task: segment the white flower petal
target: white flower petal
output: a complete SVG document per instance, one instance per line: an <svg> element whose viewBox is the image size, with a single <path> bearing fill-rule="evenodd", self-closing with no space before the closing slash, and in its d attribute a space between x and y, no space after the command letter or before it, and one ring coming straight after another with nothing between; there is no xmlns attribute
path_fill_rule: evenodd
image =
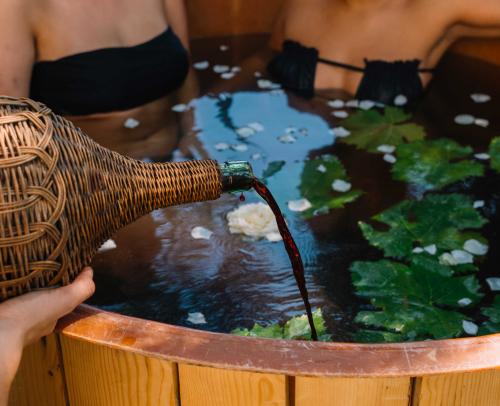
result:
<svg viewBox="0 0 500 406"><path fill-rule="evenodd" d="M289 134L285 134L277 138L281 143L292 144L290 143L295 143L297 139L293 136Z"/></svg>
<svg viewBox="0 0 500 406"><path fill-rule="evenodd" d="M255 134L256 131L253 129L249 127L243 127L236 129L236 131L237 135L243 138L247 138Z"/></svg>
<svg viewBox="0 0 500 406"><path fill-rule="evenodd" d="M279 89L281 86L278 84L266 79L259 79L257 82L258 87L262 89Z"/></svg>
<svg viewBox="0 0 500 406"><path fill-rule="evenodd" d="M229 48L229 46L222 44L224 45L220 45L219 47L220 51L224 52L228 50Z"/></svg>
<svg viewBox="0 0 500 406"><path fill-rule="evenodd" d="M482 118L477 118L474 120L474 124L478 126L483 127L485 128L489 126L489 120Z"/></svg>
<svg viewBox="0 0 500 406"><path fill-rule="evenodd" d="M474 155L475 158L479 160L488 160L490 159L490 155L487 153L478 153Z"/></svg>
<svg viewBox="0 0 500 406"><path fill-rule="evenodd" d="M454 120L456 124L463 125L469 125L473 124L475 119L474 116L473 116L469 114L459 114L461 115L457 115Z"/></svg>
<svg viewBox="0 0 500 406"><path fill-rule="evenodd" d="M333 112L332 111L332 115L338 118L347 118L348 116L348 115L347 111L343 110L338 110Z"/></svg>
<svg viewBox="0 0 500 406"><path fill-rule="evenodd" d="M254 77L259 78L262 76L261 72L257 71L254 72Z"/></svg>
<svg viewBox="0 0 500 406"><path fill-rule="evenodd" d="M396 147L392 145L382 144L377 147L377 151L387 154L391 154L395 151Z"/></svg>
<svg viewBox="0 0 500 406"><path fill-rule="evenodd" d="M459 306L464 307L470 305L472 302L473 301L469 298L463 298L457 301L457 302Z"/></svg>
<svg viewBox="0 0 500 406"><path fill-rule="evenodd" d="M298 129L295 127L289 127L285 128L285 133L288 134L293 134L297 133Z"/></svg>
<svg viewBox="0 0 500 406"><path fill-rule="evenodd" d="M500 291L500 277L489 277L491 278L486 278L486 282L487 282L489 286L492 291Z"/></svg>
<svg viewBox="0 0 500 406"><path fill-rule="evenodd" d="M319 172L323 173L327 172L327 168L322 164L321 164L316 168Z"/></svg>
<svg viewBox="0 0 500 406"><path fill-rule="evenodd" d="M485 204L484 200L478 200L473 203L473 208L476 209L481 208L485 206Z"/></svg>
<svg viewBox="0 0 500 406"><path fill-rule="evenodd" d="M222 142L215 144L214 148L219 151L221 151L229 149L229 144Z"/></svg>
<svg viewBox="0 0 500 406"><path fill-rule="evenodd" d="M416 247L411 251L414 253L419 254L424 252L424 249L421 247Z"/></svg>
<svg viewBox="0 0 500 406"><path fill-rule="evenodd" d="M470 95L471 99L476 103L485 103L491 100L491 96L481 93L475 93Z"/></svg>
<svg viewBox="0 0 500 406"><path fill-rule="evenodd" d="M191 237L194 239L202 239L209 240L213 233L213 232L209 230L206 228L199 226L195 226L191 231Z"/></svg>
<svg viewBox="0 0 500 406"><path fill-rule="evenodd" d="M109 239L105 241L98 250L98 253L101 253L109 251L117 248L117 245L115 241L111 239Z"/></svg>
<svg viewBox="0 0 500 406"><path fill-rule="evenodd" d="M454 266L458 264L458 263L455 259L451 254L452 253L443 253L439 258L439 262L441 265Z"/></svg>
<svg viewBox="0 0 500 406"><path fill-rule="evenodd" d="M374 101L370 100L361 100L359 104L359 108L364 110L368 110L374 107L376 104Z"/></svg>
<svg viewBox="0 0 500 406"><path fill-rule="evenodd" d="M218 64L213 66L213 71L216 73L220 74L226 72L228 72L230 69L230 67L226 65L220 65Z"/></svg>
<svg viewBox="0 0 500 406"><path fill-rule="evenodd" d="M270 233L266 234L265 238L269 241L271 242L275 242L282 241L282 237L279 232L272 232L274 233Z"/></svg>
<svg viewBox="0 0 500 406"><path fill-rule="evenodd" d="M181 104L183 103L175 105L172 107L172 111L180 113L187 111L189 107L185 104Z"/></svg>
<svg viewBox="0 0 500 406"><path fill-rule="evenodd" d="M478 327L475 323L465 320L463 320L462 326L464 331L469 335L477 335L478 331Z"/></svg>
<svg viewBox="0 0 500 406"><path fill-rule="evenodd" d="M431 244L431 245L426 246L423 248L424 250L425 251L431 255L435 255L437 252L437 246L435 244Z"/></svg>
<svg viewBox="0 0 500 406"><path fill-rule="evenodd" d="M292 200L288 202L288 206L289 210L296 212L302 212L307 210L311 208L312 204L306 199L304 198L296 200Z"/></svg>
<svg viewBox="0 0 500 406"><path fill-rule="evenodd" d="M396 96L393 102L395 106L402 106L406 105L408 101L407 97L401 94L397 96Z"/></svg>
<svg viewBox="0 0 500 406"><path fill-rule="evenodd" d="M470 239L465 242L463 247L465 251L466 251L474 255L480 255L478 256L486 255L489 249L488 245L483 244L480 242L474 239Z"/></svg>
<svg viewBox="0 0 500 406"><path fill-rule="evenodd" d="M253 160L257 160L261 158L263 156L259 153L255 153L251 155L251 159Z"/></svg>
<svg viewBox="0 0 500 406"><path fill-rule="evenodd" d="M333 132L334 136L341 138L343 138L347 137L351 134L350 131L341 126L337 127L335 127L333 128Z"/></svg>
<svg viewBox="0 0 500 406"><path fill-rule="evenodd" d="M242 68L239 66L234 66L231 68L231 72L236 73L241 72Z"/></svg>
<svg viewBox="0 0 500 406"><path fill-rule="evenodd" d="M345 103L344 101L339 99L335 99L335 100L328 101L327 104L330 107L335 109L342 108L344 107Z"/></svg>
<svg viewBox="0 0 500 406"><path fill-rule="evenodd" d="M264 127L261 123L257 122L253 122L248 124L247 123L247 127L251 128L252 129L256 132L263 132L265 128Z"/></svg>
<svg viewBox="0 0 500 406"><path fill-rule="evenodd" d="M235 73L233 72L225 72L220 75L221 78L227 80L232 79L235 75Z"/></svg>
<svg viewBox="0 0 500 406"><path fill-rule="evenodd" d="M206 324L207 322L204 315L200 312L195 312L193 313L188 313L188 316L187 321L192 324L198 325L199 324Z"/></svg>
<svg viewBox="0 0 500 406"><path fill-rule="evenodd" d="M248 146L245 144L233 144L235 145L231 145L231 149L235 150L233 151L243 152L248 150Z"/></svg>
<svg viewBox="0 0 500 406"><path fill-rule="evenodd" d="M461 250L454 250L450 252L452 256L456 262L456 264L466 264L473 263L474 259L472 255L468 252Z"/></svg>
<svg viewBox="0 0 500 406"><path fill-rule="evenodd" d="M352 186L351 183L341 179L337 179L333 181L332 185L332 189L339 192L346 192L350 190Z"/></svg>
<svg viewBox="0 0 500 406"><path fill-rule="evenodd" d="M133 129L139 126L141 122L133 118L127 118L124 123L123 125L124 127L129 129Z"/></svg>
<svg viewBox="0 0 500 406"><path fill-rule="evenodd" d="M385 161L389 163L394 164L397 160L395 156L391 154L384 154L383 159Z"/></svg>
<svg viewBox="0 0 500 406"><path fill-rule="evenodd" d="M355 99L351 100L350 100L345 103L345 106L351 108L358 108L359 106L359 101Z"/></svg>
<svg viewBox="0 0 500 406"><path fill-rule="evenodd" d="M193 64L194 69L200 70L204 70L206 69L210 66L209 62L205 60L206 61L203 61L197 62Z"/></svg>

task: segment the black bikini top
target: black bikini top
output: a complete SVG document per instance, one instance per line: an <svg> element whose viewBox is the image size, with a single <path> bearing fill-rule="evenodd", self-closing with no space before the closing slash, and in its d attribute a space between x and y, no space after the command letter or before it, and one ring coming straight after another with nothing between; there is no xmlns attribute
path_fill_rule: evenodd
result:
<svg viewBox="0 0 500 406"><path fill-rule="evenodd" d="M34 65L31 82L30 97L44 103L58 114L75 115L86 115L96 113L127 110L145 104L161 97L177 88L183 83L189 68L188 54L173 30L169 28L158 36L138 46L105 48L68 56L54 61L41 61Z"/></svg>
<svg viewBox="0 0 500 406"><path fill-rule="evenodd" d="M355 96L358 100L371 100L391 105L398 95L404 95L410 103L420 96L424 90L419 74L424 72L429 73L433 71L432 69L419 69L420 59L390 62L378 60L365 60L365 68L319 58L318 49L306 47L295 41L286 40L283 44L283 50L271 60L268 66L269 73L286 88L291 90L305 97L312 97L314 93L314 84L317 62L354 71L362 72L363 76Z"/></svg>

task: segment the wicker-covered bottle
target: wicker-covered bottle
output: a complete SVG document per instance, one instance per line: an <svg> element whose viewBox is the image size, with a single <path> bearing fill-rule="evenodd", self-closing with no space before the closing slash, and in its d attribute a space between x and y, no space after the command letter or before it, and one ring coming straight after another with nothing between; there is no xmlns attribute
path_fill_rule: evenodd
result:
<svg viewBox="0 0 500 406"><path fill-rule="evenodd" d="M119 229L154 209L191 202L217 199L223 191L250 189L253 177L250 166L243 162L220 164L212 160L157 164L145 163L126 157L99 146L68 121L54 114L44 105L31 100L0 97L0 301L36 289L67 284L89 263L99 247Z"/></svg>

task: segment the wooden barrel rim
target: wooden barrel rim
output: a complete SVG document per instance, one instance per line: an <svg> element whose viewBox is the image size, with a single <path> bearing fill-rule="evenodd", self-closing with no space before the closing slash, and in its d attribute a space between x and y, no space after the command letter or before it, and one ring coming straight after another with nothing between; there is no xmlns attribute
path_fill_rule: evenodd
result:
<svg viewBox="0 0 500 406"><path fill-rule="evenodd" d="M390 344L322 343L251 338L191 329L115 314L82 304L72 313L60 321L57 331L64 336L170 361L229 369L275 373L299 376L376 377L417 376L455 372L475 371L500 367L500 334L466 338Z"/></svg>

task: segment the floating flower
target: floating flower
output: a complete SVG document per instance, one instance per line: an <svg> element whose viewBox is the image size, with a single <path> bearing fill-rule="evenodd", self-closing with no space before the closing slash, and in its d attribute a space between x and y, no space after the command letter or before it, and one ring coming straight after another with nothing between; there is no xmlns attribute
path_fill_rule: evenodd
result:
<svg viewBox="0 0 500 406"><path fill-rule="evenodd" d="M279 232L275 217L272 211L268 205L261 202L257 203L251 203L242 205L227 214L227 218L229 229L232 234L243 234L250 237L257 238L265 238L271 241L277 241L281 240L281 237L278 238Z"/></svg>

